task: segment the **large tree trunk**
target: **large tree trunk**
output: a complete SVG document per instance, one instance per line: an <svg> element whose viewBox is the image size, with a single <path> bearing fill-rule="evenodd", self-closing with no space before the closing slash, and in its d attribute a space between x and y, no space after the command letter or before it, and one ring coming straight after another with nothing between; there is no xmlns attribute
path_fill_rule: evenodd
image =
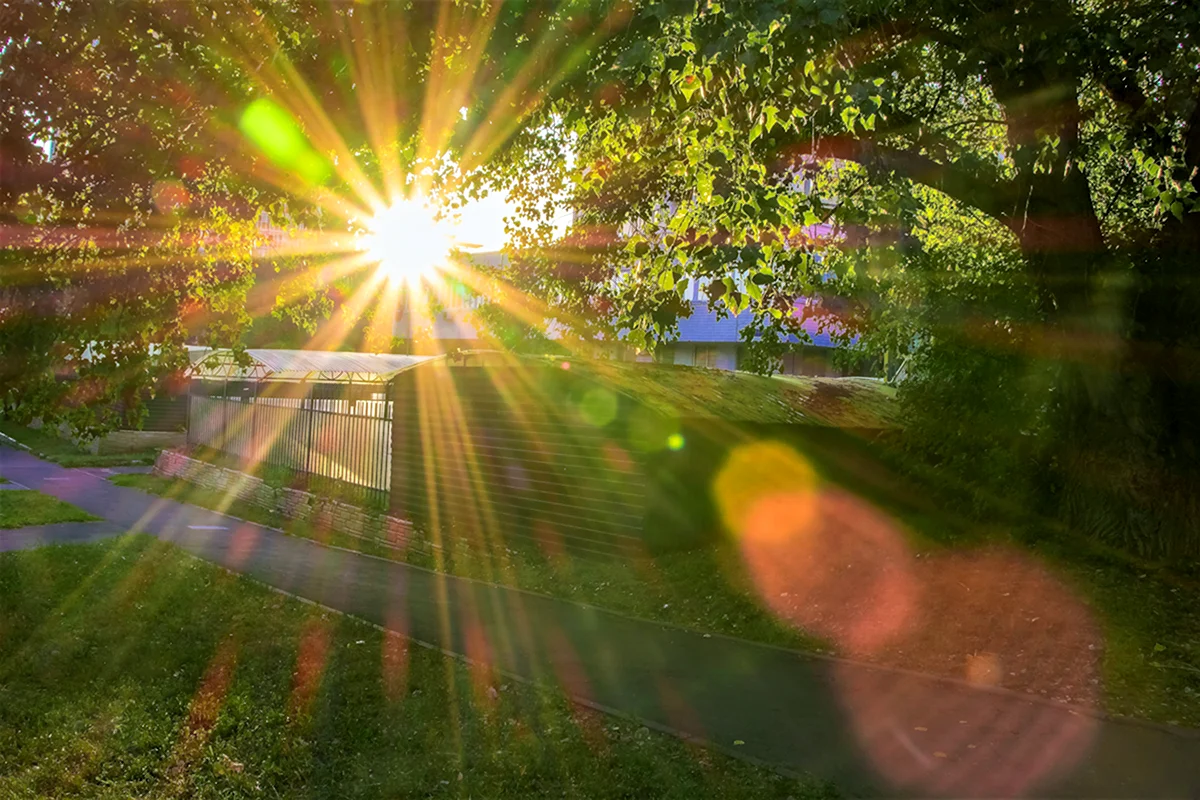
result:
<svg viewBox="0 0 1200 800"><path fill-rule="evenodd" d="M1175 554L1200 557L1200 424L1200 327L1196 326L1200 308L1200 287L1195 274L1200 261L1200 214L1190 213L1179 219L1172 217L1133 255L1135 282L1131 296L1131 344L1124 372L1130 398L1128 406L1138 443L1143 446L1139 458L1144 476L1139 487L1142 503L1154 505L1158 549ZM1185 132L1184 163L1180 169L1200 191L1200 103L1196 104Z"/></svg>
<svg viewBox="0 0 1200 800"><path fill-rule="evenodd" d="M1200 511L1195 498L1197 443L1200 439L1200 386L1195 379L1195 312L1200 306L1191 272L1200 257L1200 216L1171 221L1142 251L1133 253L1134 273L1111 251L1103 237L1088 181L1077 160L1079 111L1075 90L1054 92L1051 85L1043 94L1058 97L1053 109L1025 100L1007 107L1015 152L1026 154L1018 163L1020 193L1017 219L1013 222L1031 278L1040 291L1044 324L1040 348L1030 355L1050 360L1057 373L1049 439L1044 453L1049 505L1076 529L1147 556L1200 556L1200 538L1195 534ZM1059 137L1059 150L1049 163L1030 145L1036 131L1050 125ZM1200 133L1195 134L1192 150L1200 165Z"/></svg>
<svg viewBox="0 0 1200 800"><path fill-rule="evenodd" d="M1048 509L1088 535L1146 554L1181 550L1162 536L1163 527L1140 497L1149 470L1143 455L1146 445L1136 426L1144 414L1145 394L1126 377L1131 331L1124 269L1104 239L1087 176L1080 167L1078 84L1071 76L1037 76L1041 86L1033 91L1030 80L1022 81L1021 93L1005 104L1012 147L1017 156L1018 186L1016 216L1011 225L1018 238L1031 280L1039 291L1044 325L1030 359L1049 364L1057 376L1050 404L1049 431L1042 450L1044 501ZM1042 146L1047 129L1059 138L1056 150L1048 157Z"/></svg>

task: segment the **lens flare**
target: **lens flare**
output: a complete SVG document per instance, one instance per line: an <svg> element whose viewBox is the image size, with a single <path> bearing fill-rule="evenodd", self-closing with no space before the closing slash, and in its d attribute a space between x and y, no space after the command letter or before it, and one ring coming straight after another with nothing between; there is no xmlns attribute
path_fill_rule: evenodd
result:
<svg viewBox="0 0 1200 800"><path fill-rule="evenodd" d="M414 284L430 277L445 265L457 243L448 222L439 218L436 209L418 199L399 201L376 214L370 222L361 246L372 260L378 262L380 271L391 280Z"/></svg>

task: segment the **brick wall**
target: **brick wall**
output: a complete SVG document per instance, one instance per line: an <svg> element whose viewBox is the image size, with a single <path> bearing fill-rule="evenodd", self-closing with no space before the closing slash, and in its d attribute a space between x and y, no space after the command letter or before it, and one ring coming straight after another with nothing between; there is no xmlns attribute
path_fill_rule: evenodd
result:
<svg viewBox="0 0 1200 800"><path fill-rule="evenodd" d="M311 521L317 535L335 532L371 540L398 549L414 546L429 548L429 542L416 534L410 522L397 517L374 515L361 508L294 489L272 487L256 477L189 457L176 451L164 450L155 461L154 473L161 476L182 479L200 486L225 493L264 509L278 513L286 519Z"/></svg>

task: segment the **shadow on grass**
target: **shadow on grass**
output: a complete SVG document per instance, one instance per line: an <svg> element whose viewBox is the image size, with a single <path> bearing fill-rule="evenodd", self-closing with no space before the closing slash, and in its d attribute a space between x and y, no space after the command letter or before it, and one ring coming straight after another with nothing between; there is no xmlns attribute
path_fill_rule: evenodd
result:
<svg viewBox="0 0 1200 800"><path fill-rule="evenodd" d="M612 718L579 711L559 693L500 683L482 685L466 667L353 619L328 614L226 573L145 536L128 536L99 544L0 554L0 751L4 753L0 792L5 796L173 797L326 796L382 797L439 795L509 797L581 795L601 797L817 797L831 794L827 786L798 782Z"/></svg>
<svg viewBox="0 0 1200 800"><path fill-rule="evenodd" d="M1013 586L994 582L997 594L1020 589L1035 570L1044 570L1096 619L1098 634L1084 636L1078 646L1095 650L1100 703L1109 713L1200 727L1200 607L1195 579L1187 572L1141 562L1042 521L1022 509L998 507L986 522L956 511L969 503L958 487L915 478L898 470L895 455L857 437L825 431L819 436L790 441L828 485L845 490L902 535L905 548L916 558L948 558L959 569L997 552L1025 554L1029 568L1005 577ZM747 568L746 554L735 541L724 540L699 548L624 560L554 556L523 537L497 540L482 548L447 538L440 549L399 551L376 541L327 531L318 536L307 523L290 523L254 505L228 500L220 493L152 476L118 476L116 482L212 508L305 537L434 570L520 588L683 627L815 652L843 652L829 636L836 628L809 625L812 615L788 612L771 596L764 597L762 577ZM969 676L977 652L946 653L940 666L918 653L886 652L879 656L885 663L959 677ZM962 602L946 596L925 611L927 617L953 615ZM999 630L1013 612L1011 604L980 612ZM1081 693L1075 681L1054 696L1074 701ZM973 635L961 641L962 647L988 647L988 643ZM941 582L935 562L920 573ZM1053 645L1035 638L1027 643L1041 647ZM837 603L855 603L853 592ZM1033 609L1028 619L1048 616ZM1027 652L1020 639L1012 646ZM1013 688L1025 687L1018 675Z"/></svg>

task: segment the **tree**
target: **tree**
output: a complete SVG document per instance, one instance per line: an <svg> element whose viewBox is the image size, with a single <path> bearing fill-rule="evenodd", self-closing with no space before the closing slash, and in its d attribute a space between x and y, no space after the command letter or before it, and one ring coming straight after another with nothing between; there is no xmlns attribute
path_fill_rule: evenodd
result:
<svg viewBox="0 0 1200 800"><path fill-rule="evenodd" d="M1152 508L1165 495L1184 501L1196 477L1198 384L1187 366L1197 338L1190 321L1200 308L1193 277L1200 223L1195 201L1200 183L1199 9L1193 4L1028 2L985 3L816 0L804 3L736 2L640 5L628 25L598 49L586 75L548 103L533 150L569 149L575 157L567 178L579 228L599 235L600 245L570 256L610 267L578 290L614 307L618 325L649 346L671 336L687 272L710 280L710 297L730 311L753 309L757 333L770 336L795 330L794 298L835 287L855 300L849 331L867 333L863 344L896 350L937 348L952 319L960 358L963 338L987 339L982 355L1017 350L1026 371L1048 368L1046 392L1033 410L1045 422L1034 451L1054 504L1109 493L1110 518ZM997 318L969 280L940 295L930 314L903 314L915 276L953 278L961 268L984 282L998 282L1009 316ZM1146 548L1197 551L1196 517L1166 524L1158 512L1140 529L1104 532ZM821 220L840 225L841 236L821 243L809 235ZM974 245L955 248L951 231L974 226ZM1148 501L1137 492L1164 479L1175 485ZM995 390L1015 398L1020 386L994 376ZM811 256L817 247L835 254L818 265Z"/></svg>
<svg viewBox="0 0 1200 800"><path fill-rule="evenodd" d="M0 224L6 233L0 252L0 391L10 415L68 422L80 433L95 434L121 423L114 400L135 415L142 392L185 363L184 342L237 347L251 318L273 312L306 330L330 307L328 272L344 268L349 229L386 200L418 189L451 188L457 179L451 163L468 173L511 135L549 82L571 73L561 59L582 33L603 26L603 6L555 8L486 3L326 4L306 0L113 5L64 0L56 3L7 2L0 13ZM264 242L254 224L263 210L277 223L320 233L310 250L274 257L275 275L259 270L255 294L255 256Z"/></svg>

